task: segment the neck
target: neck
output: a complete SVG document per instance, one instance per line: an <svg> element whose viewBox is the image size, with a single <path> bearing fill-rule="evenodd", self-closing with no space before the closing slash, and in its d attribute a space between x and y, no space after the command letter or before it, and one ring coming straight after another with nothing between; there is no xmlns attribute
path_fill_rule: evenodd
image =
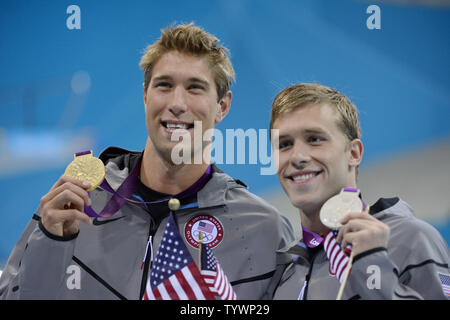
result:
<svg viewBox="0 0 450 320"><path fill-rule="evenodd" d="M180 193L195 183L206 171L209 165L208 163L194 164L186 164L176 165L169 161L164 160L156 151L148 138L144 152L140 170L140 180L144 185L153 190L163 193L173 195Z"/></svg>
<svg viewBox="0 0 450 320"><path fill-rule="evenodd" d="M318 212L310 213L306 214L305 212L300 209L301 225L307 229L317 234L321 235L325 234L328 229L326 226L324 226L320 220L320 210L316 211Z"/></svg>

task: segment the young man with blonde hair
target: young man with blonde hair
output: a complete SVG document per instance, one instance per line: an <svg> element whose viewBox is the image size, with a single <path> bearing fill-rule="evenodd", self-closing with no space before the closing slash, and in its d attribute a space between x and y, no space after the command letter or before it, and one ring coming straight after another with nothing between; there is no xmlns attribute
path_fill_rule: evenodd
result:
<svg viewBox="0 0 450 320"><path fill-rule="evenodd" d="M320 218L322 206L331 198L343 192L357 194L357 169L363 157L363 146L357 110L354 104L337 90L318 84L303 83L290 86L279 93L274 100L272 107L270 127L279 130L279 162L277 174L283 188L293 205L299 209L302 230L301 237L279 252L292 254L293 262L280 264L270 288L269 295L273 295L274 299L336 299L344 275L346 258L343 248L351 249L354 260L341 299L444 299L448 297L449 259L448 246L439 233L429 224L416 218L411 208L399 198L381 199L369 207L369 212L347 212L340 222L341 226L335 240L340 246L334 244L329 229ZM361 194L358 200L365 207Z"/></svg>
<svg viewBox="0 0 450 320"><path fill-rule="evenodd" d="M144 72L143 97L145 108L148 137L143 153L112 147L108 148L99 155L106 167L106 180L113 190L107 193L103 187L87 193L89 186L80 181L63 175L42 199L39 207L13 251L0 280L0 299L139 299L143 297L147 281L154 265L156 253L162 240L169 213L168 201L175 196L181 205L174 215L176 225L191 256L198 257L200 240L211 249L229 280L238 299L260 299L265 292L276 267L276 250L293 240L290 227L274 208L248 191L243 183L232 178L210 163L208 153L200 163L174 163L171 152L178 142L173 136L193 138L194 123L201 123L203 132L212 128L224 119L230 109L232 95L230 85L234 78L234 71L225 47L220 44L218 39L193 24L169 26L163 31L161 38L147 48L140 64ZM111 193L121 190L134 190L114 215L91 220L85 212L91 208L98 211L112 202ZM191 142L190 155L193 159L207 147L207 142L199 148ZM171 292L171 299L182 298Z"/></svg>

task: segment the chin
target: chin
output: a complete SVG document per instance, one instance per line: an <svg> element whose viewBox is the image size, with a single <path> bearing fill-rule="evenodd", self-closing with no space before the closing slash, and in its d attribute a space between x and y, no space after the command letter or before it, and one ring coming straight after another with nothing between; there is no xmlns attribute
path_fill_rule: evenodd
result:
<svg viewBox="0 0 450 320"><path fill-rule="evenodd" d="M303 211L304 212L314 212L320 210L321 207L325 201L323 201L319 199L313 199L306 197L298 197L294 198L290 198L292 205L297 208Z"/></svg>
<svg viewBox="0 0 450 320"><path fill-rule="evenodd" d="M164 146L158 145L160 146L155 147L155 150L158 155L158 157L164 161L165 162L173 164L172 161L172 146Z"/></svg>

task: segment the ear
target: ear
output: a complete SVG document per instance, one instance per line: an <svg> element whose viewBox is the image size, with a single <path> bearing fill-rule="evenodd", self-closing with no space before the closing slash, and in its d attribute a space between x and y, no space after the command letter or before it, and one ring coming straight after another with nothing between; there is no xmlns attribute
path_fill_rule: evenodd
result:
<svg viewBox="0 0 450 320"><path fill-rule="evenodd" d="M215 124L217 124L221 122L229 112L231 105L232 96L232 92L228 91L218 103L218 108L217 113L215 119Z"/></svg>
<svg viewBox="0 0 450 320"><path fill-rule="evenodd" d="M142 85L143 85L143 93L144 101L144 105L146 105L147 98L146 94L145 83L144 81Z"/></svg>
<svg viewBox="0 0 450 320"><path fill-rule="evenodd" d="M350 167L355 167L355 168L361 163L364 150L363 144L361 140L359 139L355 139L350 142L349 147L349 158L348 163Z"/></svg>

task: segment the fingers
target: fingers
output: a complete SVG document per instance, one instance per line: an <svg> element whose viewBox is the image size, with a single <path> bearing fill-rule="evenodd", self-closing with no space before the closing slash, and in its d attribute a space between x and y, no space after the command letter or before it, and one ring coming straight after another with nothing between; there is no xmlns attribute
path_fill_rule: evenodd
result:
<svg viewBox="0 0 450 320"><path fill-rule="evenodd" d="M368 222L362 219L358 220L354 219L347 222L340 229L336 240L339 242L342 242L343 238L344 235L352 232L356 232L363 229L367 229L368 228L367 223Z"/></svg>
<svg viewBox="0 0 450 320"><path fill-rule="evenodd" d="M353 219L373 220L377 220L369 214L368 214L364 212L351 212L346 215L340 220L340 223L344 225L349 221Z"/></svg>
<svg viewBox="0 0 450 320"><path fill-rule="evenodd" d="M358 247L358 239L362 239L364 236L364 230L362 230L360 231L345 233L342 238L341 243L342 248L346 248L349 245L351 245L353 249Z"/></svg>
<svg viewBox="0 0 450 320"><path fill-rule="evenodd" d="M84 211L84 205L86 200L85 200L72 190L68 189L62 191L54 197L51 201L51 208L54 209L76 209L80 211Z"/></svg>
<svg viewBox="0 0 450 320"><path fill-rule="evenodd" d="M57 188L66 183L70 183L79 187L83 189L87 189L91 186L89 182L88 181L84 181L77 179L64 175L62 175L50 190L51 191Z"/></svg>
<svg viewBox="0 0 450 320"><path fill-rule="evenodd" d="M56 225L61 224L67 221L73 221L78 220L90 225L92 223L89 217L83 212L76 209L66 209L62 210L58 209L52 209L47 212L46 219L46 224L49 225Z"/></svg>
<svg viewBox="0 0 450 320"><path fill-rule="evenodd" d="M59 202L59 208L62 209L64 208L64 204L68 204L70 201L70 193L73 193L83 200L86 205L91 205L91 201L88 192L85 190L90 187L89 183L83 185L83 181L82 181L65 176L62 176L52 188L45 196L41 198L41 205L43 206L47 203L51 201L63 192L67 201L63 203ZM71 191L68 193L65 191Z"/></svg>
<svg viewBox="0 0 450 320"><path fill-rule="evenodd" d="M361 230L371 226L371 224L376 224L380 221L366 213L362 212L350 212L339 221L343 225L340 229L337 239L338 242L341 242L343 234L350 232Z"/></svg>
<svg viewBox="0 0 450 320"><path fill-rule="evenodd" d="M341 243L341 246L345 248L348 245L352 245L353 250L355 255L368 250L378 247L387 247L390 232L388 226L377 219L365 213L357 212L353 213L350 213L340 221L343 225L340 229L336 240Z"/></svg>
<svg viewBox="0 0 450 320"><path fill-rule="evenodd" d="M84 212L84 205L92 205L87 190L91 184L63 175L59 179L46 195L41 198L41 221L46 230L59 236L68 235L64 230L70 230L71 235L79 230L79 220L91 225L91 220Z"/></svg>

